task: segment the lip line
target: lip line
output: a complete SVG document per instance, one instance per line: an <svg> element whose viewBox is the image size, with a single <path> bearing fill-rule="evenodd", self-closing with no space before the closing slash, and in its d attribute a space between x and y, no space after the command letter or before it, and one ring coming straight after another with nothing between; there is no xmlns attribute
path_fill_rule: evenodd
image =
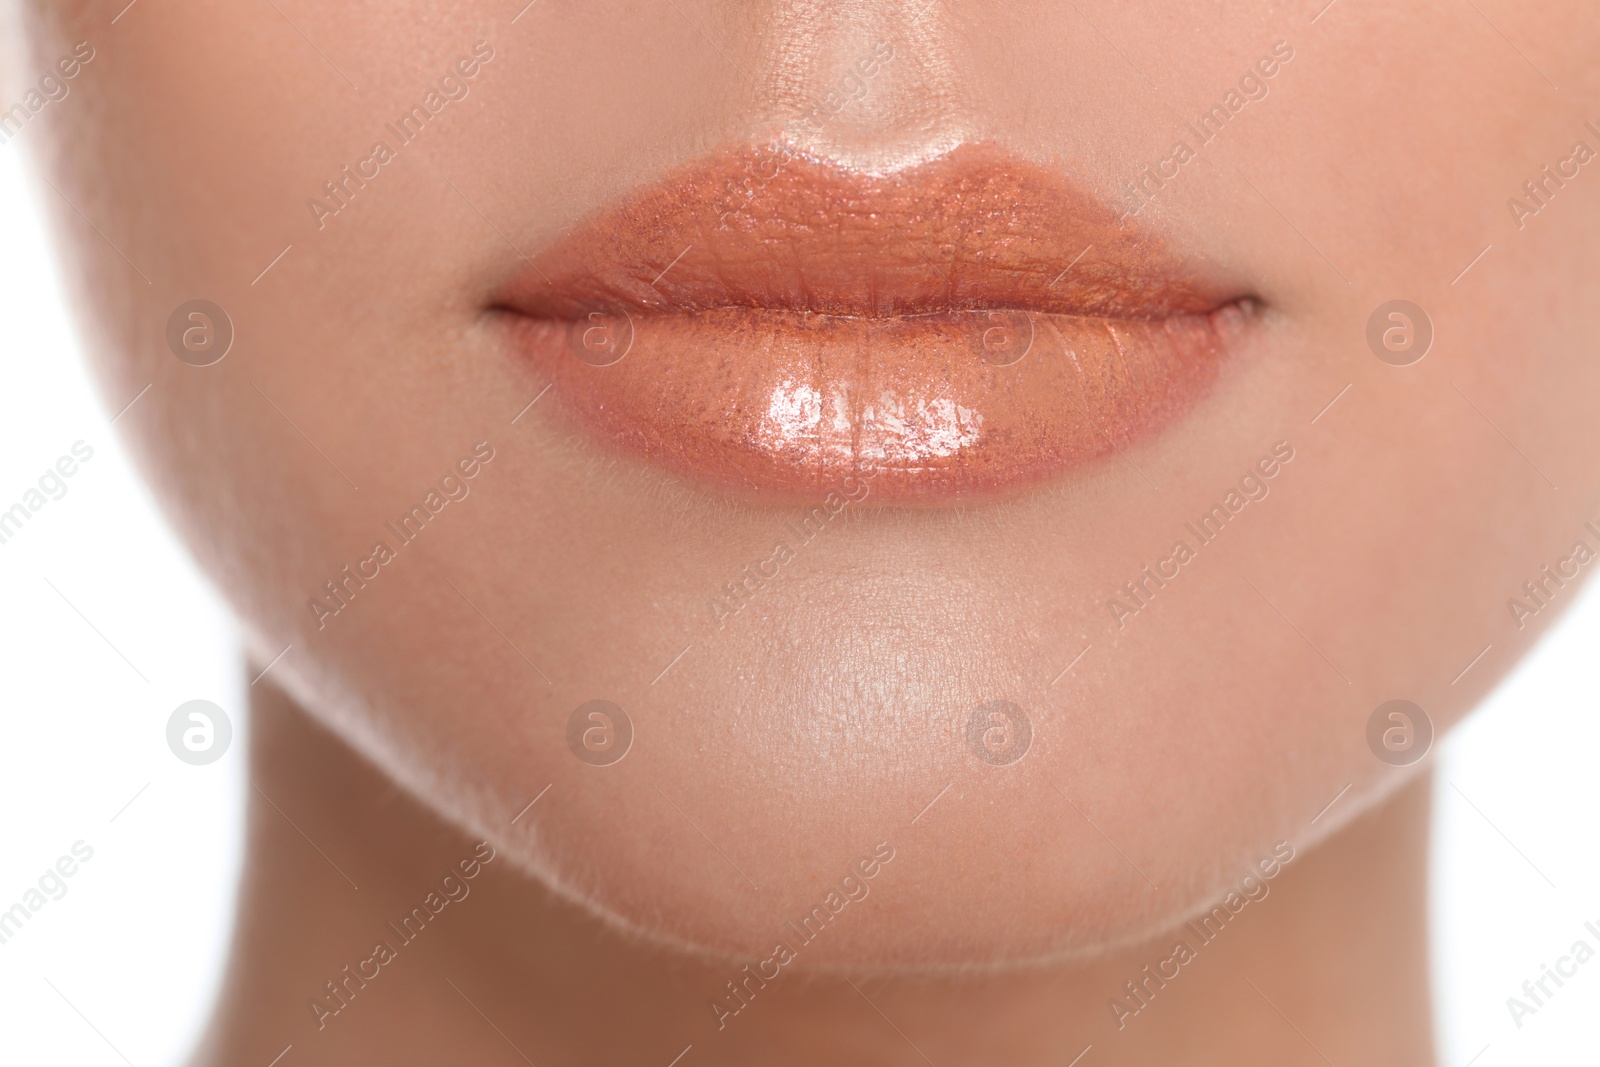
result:
<svg viewBox="0 0 1600 1067"><path fill-rule="evenodd" d="M665 310L594 308L595 312L614 314L616 309L639 319L690 319L712 312L738 312L799 317L809 316L863 323L913 324L919 319L936 319L965 314L1001 313L1111 323L1159 323L1182 318L1210 316L1230 308L1239 308L1250 320L1268 306L1251 292L1239 296L1225 299L1208 308L1192 310L1178 310L1146 316L1100 314L1056 311L1021 305L949 306L891 315L861 315L792 307L732 304ZM568 325L582 320L583 316L554 316L531 313L503 300L496 300L485 306L486 313L510 315L538 322Z"/></svg>
<svg viewBox="0 0 1600 1067"><path fill-rule="evenodd" d="M599 305L571 315L551 315L528 309L515 301L497 296L484 306L485 314L513 315L533 321L570 325L592 314L623 314L639 318L691 318L710 312L745 312L776 315L809 315L865 323L909 323L922 318L948 317L952 315L979 315L993 312L1055 318L1080 318L1097 322L1159 323L1177 318L1204 317L1234 307L1245 312L1246 318L1255 318L1270 307L1255 290L1245 290L1202 307L1156 310L1148 315L1108 315L1088 310L1058 310L1040 306L1035 302L1016 301L1011 304L939 304L887 315L863 315L806 307L780 306L776 304L701 304L691 307L625 307L618 304Z"/></svg>
<svg viewBox="0 0 1600 1067"><path fill-rule="evenodd" d="M901 305L903 309L887 313L862 313L796 303L726 301L721 303L672 301L664 297L658 302L647 302L639 297L590 301L563 314L545 310L542 300L505 285L488 300L485 311L510 313L541 321L573 322L593 312L610 313L621 311L651 316L689 316L710 311L740 311L819 315L860 321L900 320L944 314L996 311L1078 318L1154 322L1190 315L1208 315L1235 304L1253 312L1266 308L1267 302L1253 289L1217 289L1216 293L1186 306L1150 305L1145 313L1103 311L1069 304L1055 304L1028 298L1020 285L1010 299L914 300ZM560 282L546 281L547 286L560 291Z"/></svg>

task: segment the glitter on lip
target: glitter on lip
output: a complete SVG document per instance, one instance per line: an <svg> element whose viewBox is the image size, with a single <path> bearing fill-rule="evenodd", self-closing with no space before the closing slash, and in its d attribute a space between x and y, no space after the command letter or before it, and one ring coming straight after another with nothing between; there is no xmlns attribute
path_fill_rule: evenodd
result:
<svg viewBox="0 0 1600 1067"><path fill-rule="evenodd" d="M670 174L604 211L545 251L497 297L520 351L553 383L563 408L613 446L701 482L778 499L813 499L852 474L872 472L875 501L903 505L936 504L1033 484L1122 447L1178 417L1206 392L1249 312L1243 293L1206 282L1148 233L1119 225L1115 213L1060 174L978 143L888 176L865 176L779 146L738 147Z"/></svg>

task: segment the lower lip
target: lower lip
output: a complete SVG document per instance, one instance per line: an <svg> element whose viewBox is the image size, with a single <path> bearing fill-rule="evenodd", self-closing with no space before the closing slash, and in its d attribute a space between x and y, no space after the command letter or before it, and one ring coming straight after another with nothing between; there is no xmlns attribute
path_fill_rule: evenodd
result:
<svg viewBox="0 0 1600 1067"><path fill-rule="evenodd" d="M1156 321L1095 318L1014 311L967 311L888 318L861 318L744 308L657 315L598 315L573 323L508 313L519 347L552 381L552 392L569 414L613 447L703 485L777 501L809 501L866 479L877 504L931 506L1023 489L1102 458L1172 423L1206 394L1250 315L1244 306L1233 303L1210 313L1183 314Z"/></svg>

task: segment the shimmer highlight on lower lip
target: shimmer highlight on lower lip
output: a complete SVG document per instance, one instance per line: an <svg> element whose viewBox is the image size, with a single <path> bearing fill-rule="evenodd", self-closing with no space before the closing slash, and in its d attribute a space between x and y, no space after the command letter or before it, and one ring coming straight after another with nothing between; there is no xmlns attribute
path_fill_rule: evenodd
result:
<svg viewBox="0 0 1600 1067"><path fill-rule="evenodd" d="M1176 418L1206 392L1249 313L1250 299L1204 278L1149 233L1122 227L1112 210L1057 172L1014 158L991 145L970 145L887 177L862 175L779 146L739 148L673 173L606 210L536 258L496 300L520 352L546 377L561 407L611 446L696 481L772 499L813 499L853 475L871 475L876 502L900 505L938 504L1023 487L1112 452Z"/></svg>
<svg viewBox="0 0 1600 1067"><path fill-rule="evenodd" d="M1246 313L1232 304L1217 312L1143 321L997 311L952 312L878 319L732 308L669 316L601 317L573 324L523 318L517 325L521 341L553 375L553 394L570 413L619 448L695 480L775 498L814 499L853 475L871 475L877 503L908 505L938 503L1026 486L1118 449L1179 414L1209 386Z"/></svg>

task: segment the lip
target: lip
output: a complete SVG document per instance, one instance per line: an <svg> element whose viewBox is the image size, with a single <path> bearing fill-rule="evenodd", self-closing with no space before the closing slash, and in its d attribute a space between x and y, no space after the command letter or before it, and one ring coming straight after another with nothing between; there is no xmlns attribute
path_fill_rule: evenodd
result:
<svg viewBox="0 0 1600 1067"><path fill-rule="evenodd" d="M807 501L864 477L879 504L930 505L1019 489L1102 458L1175 421L1210 389L1254 306L1249 295L1212 279L1062 175L986 144L969 144L887 176L856 172L783 145L740 146L687 166L611 205L537 256L494 297L519 353L549 380L560 407L610 446L722 491Z"/></svg>

